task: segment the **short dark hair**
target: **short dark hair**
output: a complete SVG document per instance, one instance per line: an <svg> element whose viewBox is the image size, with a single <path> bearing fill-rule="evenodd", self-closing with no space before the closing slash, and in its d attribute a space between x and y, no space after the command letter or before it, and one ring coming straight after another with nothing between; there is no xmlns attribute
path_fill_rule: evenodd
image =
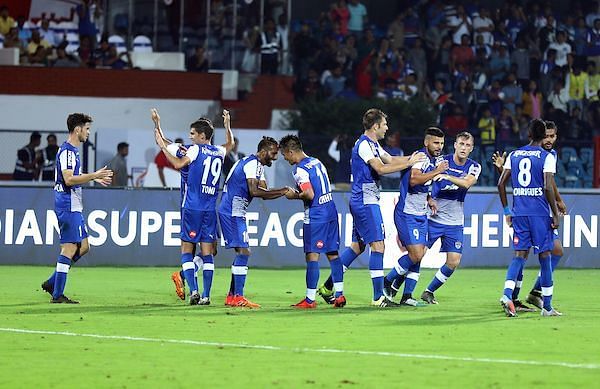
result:
<svg viewBox="0 0 600 389"><path fill-rule="evenodd" d="M35 140L40 140L41 138L41 134L37 131L33 131L30 136L30 142L34 141Z"/></svg>
<svg viewBox="0 0 600 389"><path fill-rule="evenodd" d="M261 141L260 141L258 145L257 150L258 151L266 150L272 147L279 147L279 145L277 141L273 138L268 136L263 136Z"/></svg>
<svg viewBox="0 0 600 389"><path fill-rule="evenodd" d="M540 119L534 119L530 121L529 126L529 131L531 138L532 141L537 142L542 141L545 137L545 135L546 125L544 121Z"/></svg>
<svg viewBox="0 0 600 389"><path fill-rule="evenodd" d="M279 142L279 146L281 149L288 150L299 151L303 151L303 147L301 142L298 136L289 134L283 137Z"/></svg>
<svg viewBox="0 0 600 389"><path fill-rule="evenodd" d="M432 126L430 127L428 127L425 131L425 136L429 136L442 137L442 138L446 136L445 135L443 131L440 128Z"/></svg>
<svg viewBox="0 0 600 389"><path fill-rule="evenodd" d="M211 121L207 118L202 117L191 124L190 123L190 128L194 128L197 133L200 134L204 133L206 139L212 139L212 137L214 133L214 127Z"/></svg>
<svg viewBox="0 0 600 389"><path fill-rule="evenodd" d="M466 131L462 131L456 135L456 140L458 140L459 138L463 138L472 139L474 142L474 137L470 132Z"/></svg>
<svg viewBox="0 0 600 389"><path fill-rule="evenodd" d="M124 149L129 147L129 144L126 142L120 142L117 146L117 150L120 151Z"/></svg>
<svg viewBox="0 0 600 389"><path fill-rule="evenodd" d="M387 116L384 112L379 109L375 108L371 108L365 112L362 119L363 129L367 130L371 128L376 124L381 122L382 120L387 118Z"/></svg>
<svg viewBox="0 0 600 389"><path fill-rule="evenodd" d="M545 123L546 129L555 129L558 133L558 129L554 121L548 120L546 120Z"/></svg>
<svg viewBox="0 0 600 389"><path fill-rule="evenodd" d="M67 125L69 133L72 133L75 129L75 128L79 126L83 126L87 123L91 123L93 121L91 117L89 115L81 113L73 113L68 116L67 121Z"/></svg>
<svg viewBox="0 0 600 389"><path fill-rule="evenodd" d="M57 140L57 138L55 134L53 133L49 133L51 134L47 135L47 141L51 139L52 137L55 140Z"/></svg>

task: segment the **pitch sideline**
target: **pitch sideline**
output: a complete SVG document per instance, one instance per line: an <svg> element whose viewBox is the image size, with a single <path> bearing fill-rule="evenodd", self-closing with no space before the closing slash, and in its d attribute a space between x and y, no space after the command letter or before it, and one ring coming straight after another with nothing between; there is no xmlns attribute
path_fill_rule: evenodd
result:
<svg viewBox="0 0 600 389"><path fill-rule="evenodd" d="M179 339L168 339L112 335L90 334L56 331L34 330L11 328L4 328L0 327L1 332L24 334L35 334L65 336L80 337L111 340L181 344L225 348L233 348L263 350L278 351L298 353L325 353L391 357L468 362L483 363L494 363L520 365L549 366L577 369L585 369L596 370L600 369L600 364L582 364L563 362L524 360L464 357L459 357L440 355L416 354L380 351L368 351L335 349L325 348L321 349L305 348L289 348L277 346L244 344L242 343L225 343L202 341Z"/></svg>

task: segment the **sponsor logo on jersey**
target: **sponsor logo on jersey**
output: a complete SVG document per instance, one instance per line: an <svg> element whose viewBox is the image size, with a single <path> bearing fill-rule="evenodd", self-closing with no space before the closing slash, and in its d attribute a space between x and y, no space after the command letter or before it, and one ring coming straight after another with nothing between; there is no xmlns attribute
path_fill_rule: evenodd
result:
<svg viewBox="0 0 600 389"><path fill-rule="evenodd" d="M316 247L319 249L322 249L324 246L324 242L322 240L318 240L316 243Z"/></svg>
<svg viewBox="0 0 600 389"><path fill-rule="evenodd" d="M457 242L459 241L455 242L455 248L457 249L461 249L462 245L462 242Z"/></svg>
<svg viewBox="0 0 600 389"><path fill-rule="evenodd" d="M189 235L191 238L195 238L197 234L196 231L191 231L190 230Z"/></svg>
<svg viewBox="0 0 600 389"><path fill-rule="evenodd" d="M513 242L515 245L519 244L519 238L515 235L513 238Z"/></svg>

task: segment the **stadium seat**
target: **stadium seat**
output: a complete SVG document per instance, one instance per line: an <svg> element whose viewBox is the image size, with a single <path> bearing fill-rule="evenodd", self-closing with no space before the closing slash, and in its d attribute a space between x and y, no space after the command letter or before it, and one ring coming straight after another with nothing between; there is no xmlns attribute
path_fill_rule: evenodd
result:
<svg viewBox="0 0 600 389"><path fill-rule="evenodd" d="M109 44L115 46L118 54L119 54L123 53L127 51L127 49L124 38L118 35L110 35L108 39Z"/></svg>
<svg viewBox="0 0 600 389"><path fill-rule="evenodd" d="M69 53L72 53L78 50L79 46L79 33L77 24L70 22L60 22L53 27L54 32L59 35L63 37L68 43L68 44L65 50Z"/></svg>
<svg viewBox="0 0 600 389"><path fill-rule="evenodd" d="M564 164L577 160L578 158L576 150L572 147L562 147L560 151L560 158Z"/></svg>
<svg viewBox="0 0 600 389"><path fill-rule="evenodd" d="M593 163L593 149L588 147L582 147L579 152L580 159L584 166L592 165Z"/></svg>
<svg viewBox="0 0 600 389"><path fill-rule="evenodd" d="M142 35L137 35L133 40L132 46L132 50L135 52L151 52L153 51L152 42L149 37Z"/></svg>

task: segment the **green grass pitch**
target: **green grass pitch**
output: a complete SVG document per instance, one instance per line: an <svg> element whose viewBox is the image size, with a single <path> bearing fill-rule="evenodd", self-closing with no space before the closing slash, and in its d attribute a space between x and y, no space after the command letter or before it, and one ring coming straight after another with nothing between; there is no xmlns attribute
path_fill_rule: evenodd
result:
<svg viewBox="0 0 600 389"><path fill-rule="evenodd" d="M440 304L435 306L381 310L370 307L371 286L367 269L355 269L346 273L345 285L348 306L338 311L321 302L314 311L298 311L288 306L301 300L305 291L304 270L250 270L246 287L248 297L264 306L258 310L227 308L222 305L229 280L229 269L217 269L213 287L212 305L191 307L177 298L172 287L170 268L72 268L65 294L81 301L81 305L52 305L39 284L51 273L52 267L1 266L0 274L0 388L78 387L257 387L325 387L329 388L364 387L597 387L600 376L600 282L600 270L558 270L555 275L555 307L564 313L563 317L542 318L538 313L524 313L513 320L505 317L498 302L503 285L505 269L459 269L436 295ZM424 269L416 291L419 295L433 276L433 271ZM526 270L523 294L528 291L537 270ZM328 268L321 271L323 277L329 272Z"/></svg>

